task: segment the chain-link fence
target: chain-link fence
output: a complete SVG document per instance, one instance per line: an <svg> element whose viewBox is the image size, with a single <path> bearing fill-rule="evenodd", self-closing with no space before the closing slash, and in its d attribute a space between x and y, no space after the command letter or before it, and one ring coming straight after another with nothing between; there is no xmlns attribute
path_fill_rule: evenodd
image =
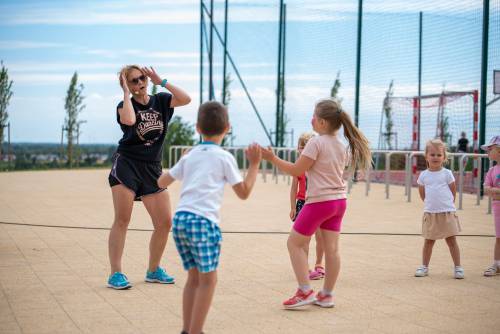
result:
<svg viewBox="0 0 500 334"><path fill-rule="evenodd" d="M359 11L359 1L329 1L323 0L305 1L287 0L285 12L285 44L283 48L285 69L285 146L295 146L300 133L311 130L310 121L315 103L318 99L330 96L336 78L341 83L336 96L342 100L344 108L355 118L358 33L358 24L361 17L361 29L359 75L359 126L369 138L373 148L380 148L381 139L388 131L381 126L385 96L412 98L420 95L434 95L446 92L463 92L480 91L482 51L483 0L455 1L378 1L374 0L362 1L362 16ZM264 143L268 140L264 126L274 140L272 132L276 127L276 121L278 74L280 1L229 1L227 11L227 49L235 67L227 59L227 73L232 81L229 86L230 99L229 103L234 145L243 145L254 140ZM500 69L500 0L490 1L489 30L487 101L493 100L492 83L493 69ZM214 31L213 40L213 85L215 98L222 101L224 50ZM445 105L443 111L451 125L469 132L473 127L473 102L456 112L453 105ZM204 100L208 99L209 66L207 61L209 40L210 1L204 1L205 12L203 84ZM488 106L486 116L486 140L500 132L500 101ZM225 1L218 1L214 3L214 25L224 39L224 27ZM422 122L420 133L436 133L438 126L443 133L443 118ZM411 123L392 129L402 139ZM459 139L456 132L447 137L452 144ZM472 145L474 133L465 133ZM392 81L392 91L388 91ZM259 122L256 109L261 118Z"/></svg>

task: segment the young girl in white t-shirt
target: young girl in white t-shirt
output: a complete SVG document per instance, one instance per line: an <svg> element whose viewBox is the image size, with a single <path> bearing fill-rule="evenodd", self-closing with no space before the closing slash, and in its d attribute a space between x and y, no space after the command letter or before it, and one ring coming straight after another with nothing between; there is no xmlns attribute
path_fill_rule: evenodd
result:
<svg viewBox="0 0 500 334"><path fill-rule="evenodd" d="M419 175L417 182L419 186L419 193L421 198L424 202L424 214L422 220L422 235L425 239L423 249L423 260L422 265L416 270L415 277L423 277L428 275L429 270L428 268L434 244L437 239L445 239L449 248L454 264L454 277L457 279L464 279L464 271L460 263L460 252L456 237L461 230L456 212L454 203L456 195L456 186L454 177L451 171L442 167L447 161L446 145L439 139L427 141L425 149L425 157L428 168Z"/></svg>

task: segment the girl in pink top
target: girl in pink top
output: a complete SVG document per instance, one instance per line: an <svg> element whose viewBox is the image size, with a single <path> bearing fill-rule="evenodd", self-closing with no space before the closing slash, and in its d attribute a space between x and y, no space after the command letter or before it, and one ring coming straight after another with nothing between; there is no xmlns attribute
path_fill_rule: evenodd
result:
<svg viewBox="0 0 500 334"><path fill-rule="evenodd" d="M306 203L296 219L289 236L287 244L291 261L299 287L295 295L283 303L285 308L289 309L311 304L315 304L324 307L334 307L333 292L340 269L340 256L338 250L338 242L342 220L346 207L346 186L342 176L346 165L350 165L352 170L357 168L364 169L369 168L371 164L371 154L368 141L351 120L350 116L343 110L339 102L333 98L319 101L316 105L312 120L312 127L319 135L309 140L298 160L294 164L283 160L275 156L271 148L262 149L263 158L274 164L281 170L294 176L298 176L306 172L308 182L306 196ZM319 228L321 232L325 257L325 277L323 289L315 296L309 282L307 254L306 249L311 237ZM336 133L342 127L349 144L350 160L346 148Z"/></svg>
<svg viewBox="0 0 500 334"><path fill-rule="evenodd" d="M494 250L494 263L484 271L484 276L494 276L500 273L500 136L493 137L488 145L483 145L481 149L487 151L491 162L496 162L496 165L490 168L485 178L484 185L485 193L492 198L492 206L495 225L496 239Z"/></svg>

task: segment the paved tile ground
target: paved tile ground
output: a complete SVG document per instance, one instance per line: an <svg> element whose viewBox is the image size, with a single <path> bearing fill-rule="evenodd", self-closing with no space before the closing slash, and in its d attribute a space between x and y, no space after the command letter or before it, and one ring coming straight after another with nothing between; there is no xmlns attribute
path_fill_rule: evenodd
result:
<svg viewBox="0 0 500 334"><path fill-rule="evenodd" d="M286 234L234 233L229 232L286 232L291 228L288 219L288 185L281 177L278 184L259 179L252 198L244 202L238 200L228 188L225 195L222 212L223 246L218 287L206 328L208 333L498 333L500 326L500 276L485 279L481 273L491 261L494 242L492 216L486 214L486 201L477 207L472 196L465 196L464 210L459 212L464 235L486 235L459 238L466 278L460 281L452 279L452 263L444 241L436 244L431 264L431 275L425 278L414 278L413 273L420 260L422 237L413 235L380 235L368 233L419 234L422 205L420 201L406 202L402 187L391 187L391 200L384 199L383 185L374 184L369 198L364 196L364 184L355 185L351 194L341 242L342 269L337 288L337 306L333 309L308 308L301 311L284 311L279 304L295 290L295 284L286 249ZM169 272L177 277L177 284L168 286L143 283L151 224L141 202L136 205L125 248L124 268L135 287L127 291L115 291L105 287L108 272L107 237L113 214L110 193L107 183L107 170L0 173L0 301L0 333L179 333L181 325L181 293L186 277L170 237L163 261ZM176 184L170 188L173 205L177 202L180 186ZM88 229L14 225L9 223L96 228ZM320 288L321 282L313 282L315 289Z"/></svg>

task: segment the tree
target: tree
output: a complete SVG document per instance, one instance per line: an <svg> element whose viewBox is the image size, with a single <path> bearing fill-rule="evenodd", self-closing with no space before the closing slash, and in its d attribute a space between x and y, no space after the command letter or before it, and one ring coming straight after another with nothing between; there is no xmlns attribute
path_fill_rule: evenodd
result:
<svg viewBox="0 0 500 334"><path fill-rule="evenodd" d="M452 134L450 133L449 118L446 114L446 107L447 101L445 93L445 82L442 89L442 94L439 101L438 119L438 123L440 139L450 147L451 147L452 143Z"/></svg>
<svg viewBox="0 0 500 334"><path fill-rule="evenodd" d="M153 83L151 91L151 95L153 95L157 94L157 85L154 85Z"/></svg>
<svg viewBox="0 0 500 334"><path fill-rule="evenodd" d="M231 78L230 73L228 72L225 77L224 80L224 88L222 96L222 103L226 106L228 106L231 100L231 93L229 88L231 84L233 81Z"/></svg>
<svg viewBox="0 0 500 334"><path fill-rule="evenodd" d="M388 150L392 150L392 138L394 134L393 131L393 126L394 124L392 118L392 106L391 99L394 93L393 90L393 80L391 80L388 90L387 90L383 105L383 110L385 117L386 121L385 126L385 131L384 135Z"/></svg>
<svg viewBox="0 0 500 334"><path fill-rule="evenodd" d="M3 64L3 62L0 62L1 67L0 74L0 159L2 156L2 150L4 135L4 128L6 127L8 118L7 108L13 93L11 89L13 81L9 81L8 70Z"/></svg>
<svg viewBox="0 0 500 334"><path fill-rule="evenodd" d="M231 84L233 81L231 78L229 71L225 76L224 81L224 89L222 93L222 103L227 107L229 104L231 100L231 93L229 88ZM228 142L232 144L234 142L235 136L232 131L232 127L231 129L222 140L221 146L225 146L229 143Z"/></svg>
<svg viewBox="0 0 500 334"><path fill-rule="evenodd" d="M450 133L449 118L448 116L443 117L443 118L441 126L442 126L442 138L443 142L447 144L448 147L451 147L452 143L452 134Z"/></svg>
<svg viewBox="0 0 500 334"><path fill-rule="evenodd" d="M340 75L341 71L338 71L337 74L334 84L331 89L330 96L333 98L337 98L338 93L340 86L341 88ZM342 99L338 99L340 103L341 101L342 103Z"/></svg>
<svg viewBox="0 0 500 334"><path fill-rule="evenodd" d="M83 103L84 98L85 98L82 94L84 87L82 83L78 84L78 75L76 71L72 77L65 101L66 116L64 122L64 130L66 131L67 139L67 148L68 164L69 168L72 168L73 162L73 146L75 138L75 135L77 135L77 129L81 123L78 118L80 114L85 107Z"/></svg>
<svg viewBox="0 0 500 334"><path fill-rule="evenodd" d="M194 144L195 142L194 134L195 136L194 126L187 122L183 122L182 118L179 116L174 116L170 122L168 128L165 139L164 151L163 158L165 162L168 161L169 155L170 147L174 145L183 145L190 146Z"/></svg>

